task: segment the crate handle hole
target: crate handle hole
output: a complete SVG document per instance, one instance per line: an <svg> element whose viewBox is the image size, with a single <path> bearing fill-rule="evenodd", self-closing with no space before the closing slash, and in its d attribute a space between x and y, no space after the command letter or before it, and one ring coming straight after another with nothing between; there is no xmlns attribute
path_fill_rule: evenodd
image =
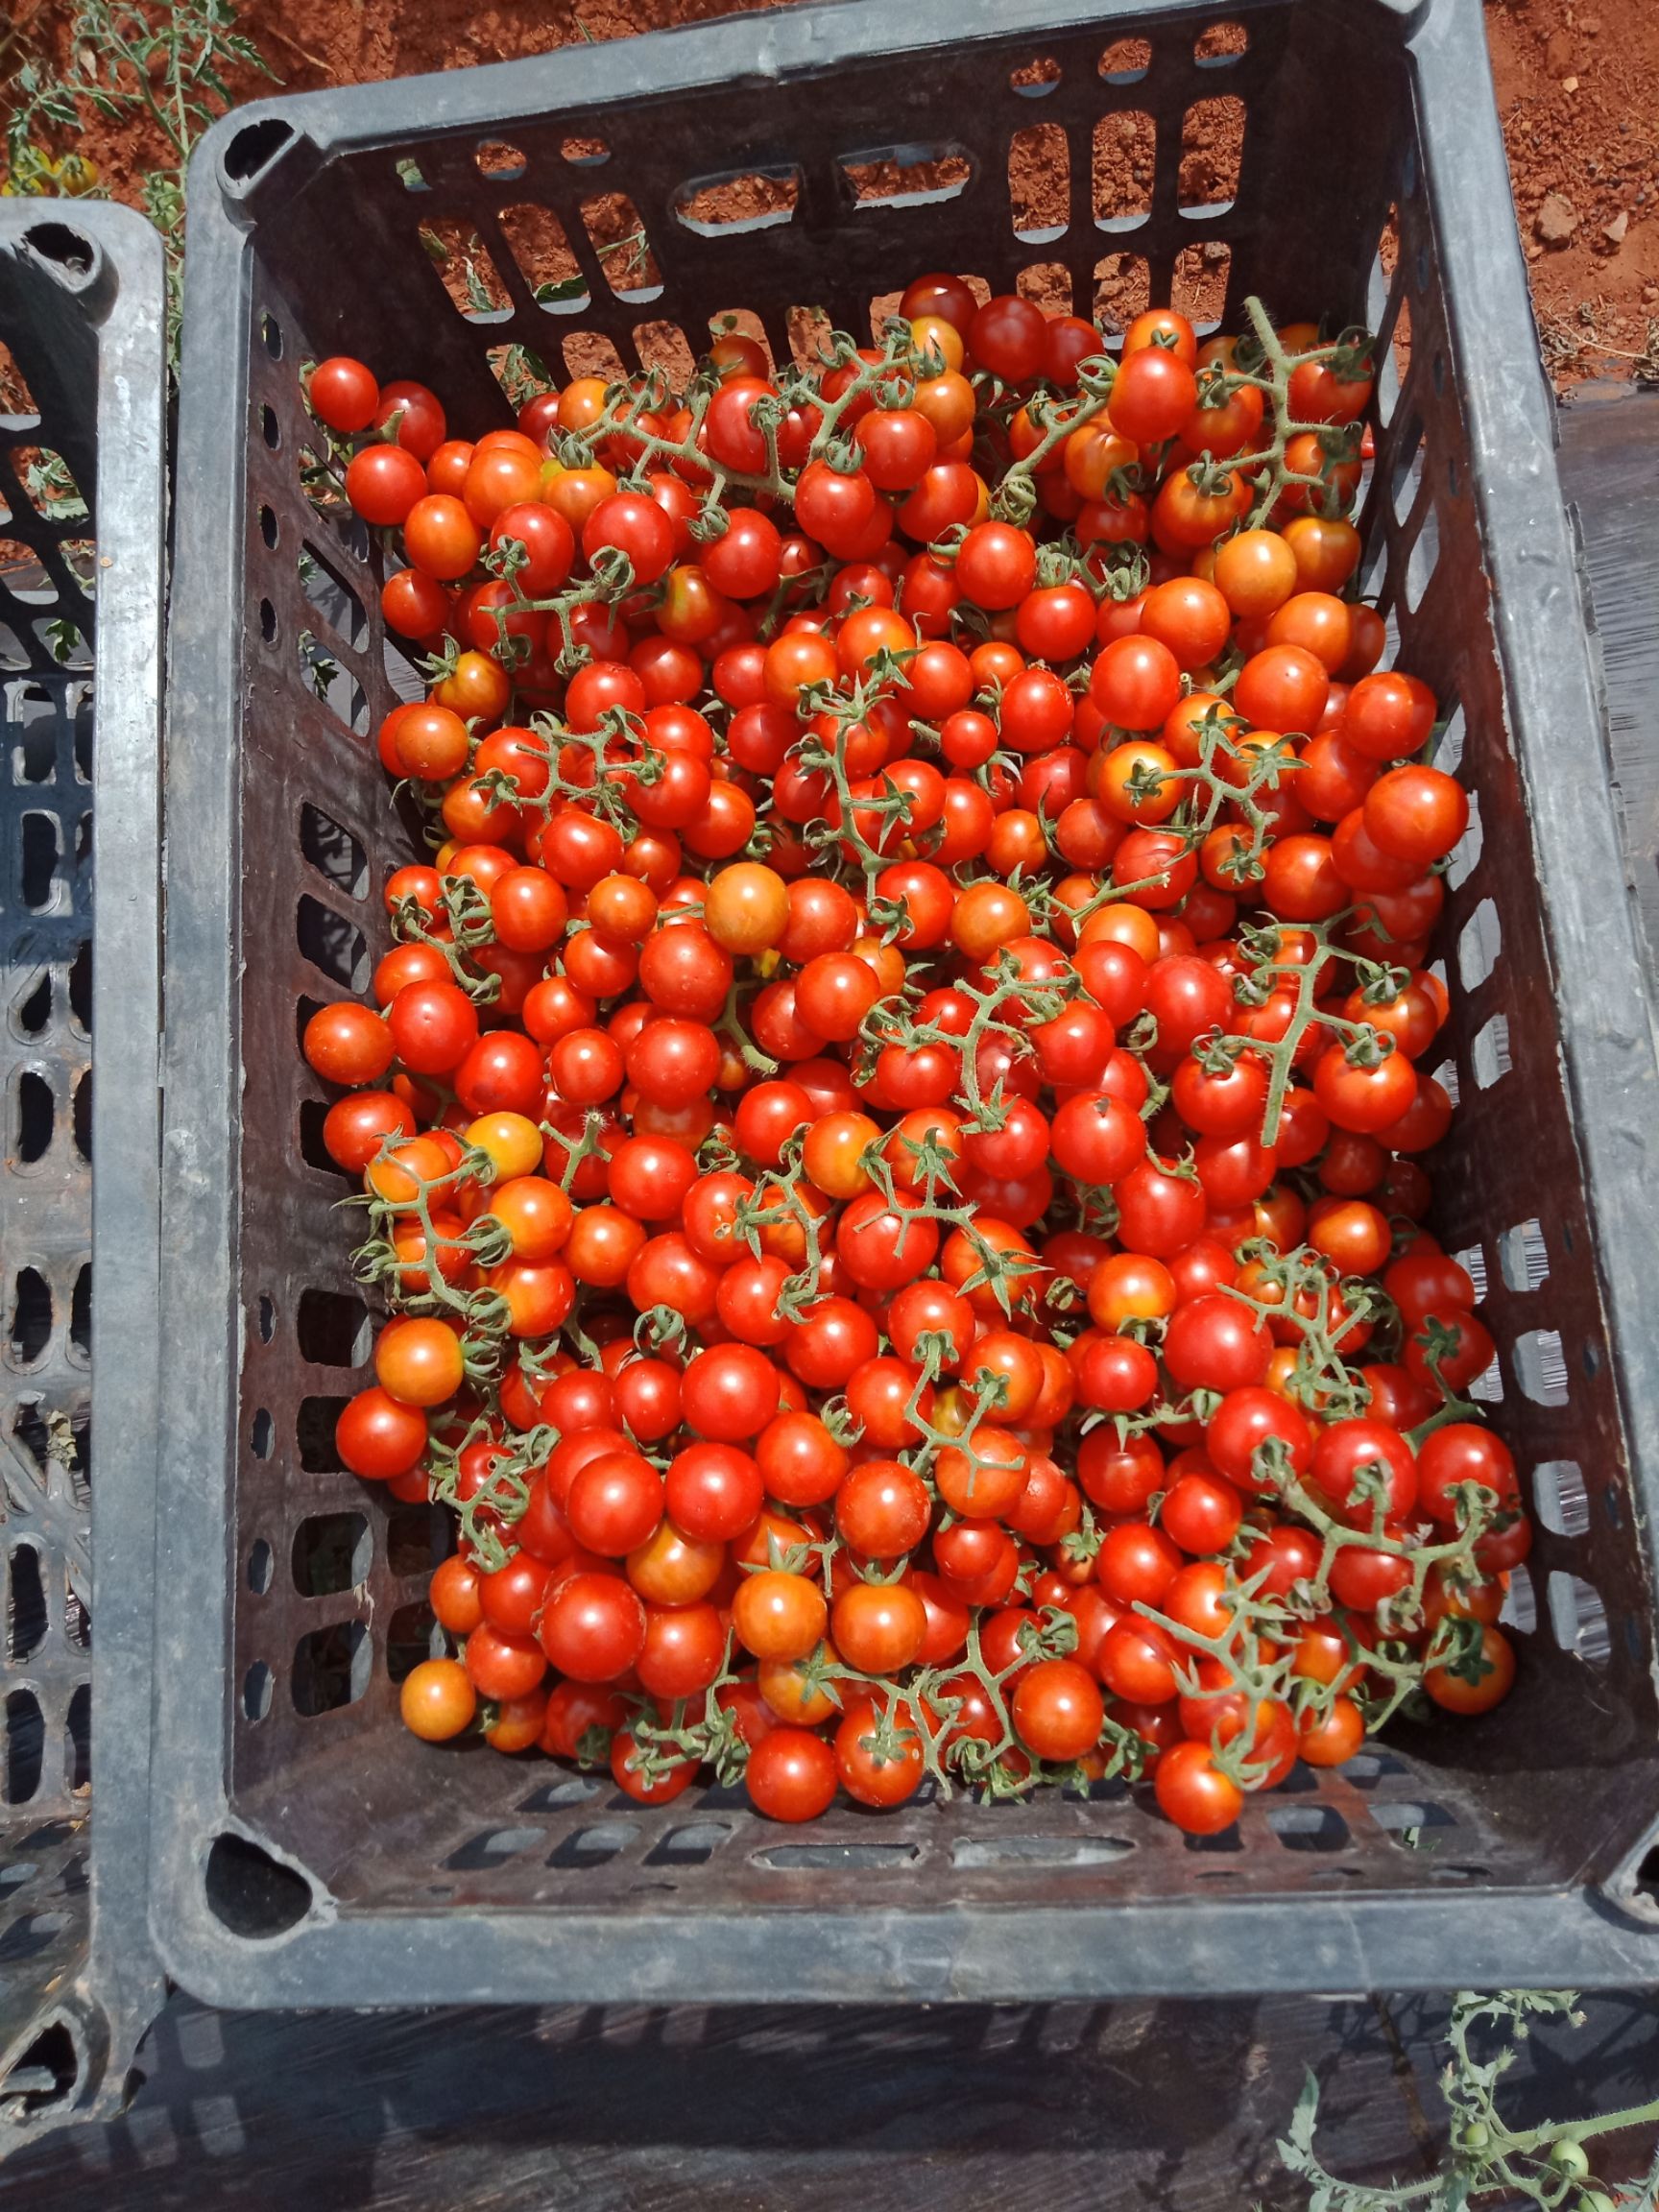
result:
<svg viewBox="0 0 1659 2212"><path fill-rule="evenodd" d="M67 2102L79 2081L83 2056L69 2023L61 2019L50 2021L20 2054L15 2062L0 2081L0 2094L14 2114L32 2116Z"/></svg>
<svg viewBox="0 0 1659 2212"><path fill-rule="evenodd" d="M203 1872L205 1899L215 1918L229 1932L252 1940L267 1940L294 1927L313 1910L313 1887L301 1874L240 1834L226 1832L213 1839Z"/></svg>
<svg viewBox="0 0 1659 2212"><path fill-rule="evenodd" d="M232 136L226 149L222 164L225 177L234 186L246 186L264 171L296 136L293 126L279 117L267 117L246 126Z"/></svg>
<svg viewBox="0 0 1659 2212"><path fill-rule="evenodd" d="M68 225L60 222L43 222L30 228L25 233L25 243L39 257L51 263L80 284L90 276L95 266L96 252L91 241Z"/></svg>

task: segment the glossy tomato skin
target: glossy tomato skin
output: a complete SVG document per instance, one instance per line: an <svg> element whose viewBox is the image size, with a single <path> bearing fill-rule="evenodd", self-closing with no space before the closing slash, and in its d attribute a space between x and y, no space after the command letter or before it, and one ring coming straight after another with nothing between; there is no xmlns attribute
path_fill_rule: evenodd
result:
<svg viewBox="0 0 1659 2212"><path fill-rule="evenodd" d="M427 1420L420 1408L400 1404L382 1387L377 1386L360 1393L346 1406L337 1423L336 1441L342 1463L358 1476L373 1479L390 1479L407 1473L424 1454L428 1441Z"/></svg>
<svg viewBox="0 0 1659 2212"><path fill-rule="evenodd" d="M1104 1719L1104 1700L1097 1683L1086 1668L1070 1659L1044 1661L1023 1673L1015 1689L1012 1706L1014 1724L1022 1743L1037 1757L1063 1762L1080 1759L1097 1743Z"/></svg>
<svg viewBox="0 0 1659 2212"><path fill-rule="evenodd" d="M575 1681L597 1684L613 1680L635 1663L645 1644L646 1610L636 1593L618 1576L584 1571L570 1576L552 1589L543 1606L539 1635L545 1656L562 1674Z"/></svg>
<svg viewBox="0 0 1659 2212"><path fill-rule="evenodd" d="M1189 1739L1164 1751L1153 1782L1158 1806L1172 1822L1186 1833L1203 1836L1220 1834L1234 1825L1242 1807L1242 1791L1217 1768L1208 1743Z"/></svg>
<svg viewBox="0 0 1659 2212"><path fill-rule="evenodd" d="M471 1724L476 1709L478 1694L463 1664L451 1659L430 1659L418 1665L403 1681L399 1693L400 1715L406 1727L423 1742L443 1742L457 1737Z"/></svg>
<svg viewBox="0 0 1659 2212"><path fill-rule="evenodd" d="M805 1728L777 1727L753 1748L745 1771L745 1786L752 1802L764 1816L791 1825L812 1820L830 1808L839 1784L835 1751L822 1737Z"/></svg>

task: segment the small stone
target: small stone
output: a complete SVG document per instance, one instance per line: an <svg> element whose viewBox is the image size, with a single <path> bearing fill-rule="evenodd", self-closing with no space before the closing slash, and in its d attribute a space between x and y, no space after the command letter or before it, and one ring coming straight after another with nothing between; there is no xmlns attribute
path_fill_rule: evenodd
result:
<svg viewBox="0 0 1659 2212"><path fill-rule="evenodd" d="M1627 232L1629 219L1627 211L1622 209L1613 220L1603 227L1603 236L1616 247L1622 245Z"/></svg>
<svg viewBox="0 0 1659 2212"><path fill-rule="evenodd" d="M1578 79L1576 75L1570 75L1562 79L1562 89L1569 94L1575 93L1578 88Z"/></svg>
<svg viewBox="0 0 1659 2212"><path fill-rule="evenodd" d="M1547 245L1564 245L1572 236L1577 226L1578 217L1571 203L1560 194L1549 193L1544 200L1535 223L1536 234Z"/></svg>

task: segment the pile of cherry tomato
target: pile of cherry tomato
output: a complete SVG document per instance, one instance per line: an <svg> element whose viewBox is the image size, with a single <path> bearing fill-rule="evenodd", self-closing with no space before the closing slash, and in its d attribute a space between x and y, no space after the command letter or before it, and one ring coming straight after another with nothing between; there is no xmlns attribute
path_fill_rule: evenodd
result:
<svg viewBox="0 0 1659 2212"><path fill-rule="evenodd" d="M1371 342L1265 320L1202 345L1178 312L1142 315L1113 354L1094 325L937 274L912 283L879 341L777 373L756 340L726 330L680 394L658 373L544 392L475 443L450 438L439 397L342 357L310 368L307 394L330 450L312 496L382 534L385 616L430 679L378 732L413 840L384 889L391 936L372 994L313 1015L303 1051L337 1095L324 1136L368 1214L360 1264L393 1310L337 1433L341 1462L396 1496L453 1506L459 1542L430 1584L444 1647L401 1682L410 1729L604 1765L632 1798L663 1803L710 1772L783 1821L966 1788L1004 1795L1126 1775L1186 1830L1215 1833L1294 1765L1338 1766L1401 1706L1483 1712L1513 1679L1498 1611L1530 1538L1511 1455L1465 1395L1494 1358L1469 1276L1424 1224L1453 1102L1429 1069L1449 1008L1431 941L1468 801L1431 757L1437 709L1357 590Z"/></svg>

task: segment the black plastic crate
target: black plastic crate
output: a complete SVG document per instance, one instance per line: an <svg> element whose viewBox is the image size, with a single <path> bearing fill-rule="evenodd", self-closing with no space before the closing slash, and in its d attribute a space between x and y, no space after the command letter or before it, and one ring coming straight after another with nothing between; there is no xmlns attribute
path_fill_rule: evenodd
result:
<svg viewBox="0 0 1659 2212"><path fill-rule="evenodd" d="M159 2003L161 1973L148 1943L145 1895L158 1199L159 827L164 370L161 245L143 219L118 206L0 202L0 1065L6 1118L0 1216L7 1340L0 1354L0 1560L6 1605L0 1658L0 2109L12 2125L101 2106L118 2091L139 2034Z"/></svg>
<svg viewBox="0 0 1659 2212"><path fill-rule="evenodd" d="M1127 1991L1621 1982L1646 1977L1659 1909L1642 1867L1659 1809L1649 1535L1659 1476L1659 1369L1649 1319L1655 1068L1477 0L1243 0L1232 7L855 0L476 71L244 109L214 131L193 166L170 724L164 1435L157 1562L171 1603L158 1634L153 1924L171 1970L196 1992L238 2006L460 2000L1056 1997ZM530 347L559 374L608 346L626 369L748 308L778 354L813 308L853 331L912 273L947 266L1006 289L1034 266L1057 267L1083 310L1142 274L1149 292L1370 321L1386 339L1367 551L1405 660L1455 706L1450 741L1479 809L1455 865L1443 946L1461 981L1447 1070L1465 1105L1437 1181L1445 1240L1483 1276L1502 1356L1494 1414L1528 1474L1541 1537L1513 1599L1523 1683L1485 1723L1397 1731L1346 1769L1250 1802L1235 1835L1189 1842L1119 1789L1035 1805L918 1804L880 1820L841 1809L803 1835L754 1819L739 1793L707 1791L652 1812L548 1765L415 1745L397 1725L395 1668L420 1651L428 1527L334 1467L330 1430L370 1335L295 1031L308 1004L362 983L379 940L380 882L405 851L370 734L409 672L381 631L371 551L320 522L300 487L312 431L297 385L303 360L345 349L440 389L463 436L507 420L507 348ZM1243 104L1240 174L1194 206L1182 144L1211 100ZM1032 129L1064 137L1070 207L1040 229L1010 190L1010 149ZM746 224L709 223L697 188L733 176L770 180ZM478 286L451 299L421 230L473 261ZM327 1539L345 1563L324 1595L295 1573ZM600 249L621 221L645 238L623 261ZM1157 146L1140 196L1124 147ZM339 670L319 698L318 646Z"/></svg>

